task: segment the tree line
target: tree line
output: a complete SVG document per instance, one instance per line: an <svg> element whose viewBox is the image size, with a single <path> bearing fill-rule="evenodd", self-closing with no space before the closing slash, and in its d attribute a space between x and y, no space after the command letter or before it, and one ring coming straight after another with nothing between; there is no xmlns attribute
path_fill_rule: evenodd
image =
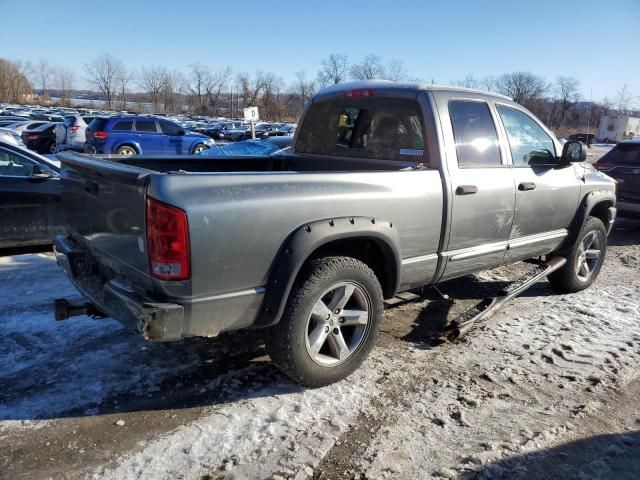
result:
<svg viewBox="0 0 640 480"><path fill-rule="evenodd" d="M318 71L314 76L302 71L295 73L293 81L287 84L281 76L271 72L235 72L229 67L215 67L199 63L192 64L185 70L173 70L161 65L148 65L135 69L127 68L121 60L108 53L102 53L83 65L82 72L74 72L67 67L51 65L45 60L34 63L0 59L0 102L24 103L25 95L36 91L42 100L54 90L59 94L61 105L68 106L80 73L86 84L99 93L107 109L126 110L130 102L150 104L153 112L170 114L183 113L214 115L241 116L244 106L259 106L262 118L269 120L295 120L300 115L306 101L320 88L350 80L380 79L436 83L434 79L422 79L411 76L406 65L398 60L385 61L379 56L372 54L354 62L345 54L331 54L320 62ZM585 128L590 121L593 126L601 116L610 112L630 112L640 101L632 93L627 85L623 85L613 97L594 101L581 97L579 79L569 76L559 76L551 81L529 72L513 72L500 75L477 78L470 74L462 79L451 80L444 83L505 94L529 109L555 130Z"/></svg>

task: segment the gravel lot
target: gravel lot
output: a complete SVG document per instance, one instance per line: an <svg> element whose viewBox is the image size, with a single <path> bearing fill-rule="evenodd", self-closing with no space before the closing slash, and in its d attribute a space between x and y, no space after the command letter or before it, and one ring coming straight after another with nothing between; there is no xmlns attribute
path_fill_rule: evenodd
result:
<svg viewBox="0 0 640 480"><path fill-rule="evenodd" d="M0 289L3 307L0 313L0 478L228 479L261 478L609 478L636 479L640 472L640 224L623 220L612 234L604 270L593 288L575 295L554 295L543 281L457 343L439 343L433 336L448 320L530 268L525 265L507 267L448 282L441 289L457 299L451 306L426 289L419 300L388 309L377 347L363 367L349 379L322 389L306 390L291 383L272 366L262 349L260 332L170 344L148 344L110 319L96 320L82 317L55 323L50 305L55 297L75 294L49 254L35 254L0 258Z"/></svg>

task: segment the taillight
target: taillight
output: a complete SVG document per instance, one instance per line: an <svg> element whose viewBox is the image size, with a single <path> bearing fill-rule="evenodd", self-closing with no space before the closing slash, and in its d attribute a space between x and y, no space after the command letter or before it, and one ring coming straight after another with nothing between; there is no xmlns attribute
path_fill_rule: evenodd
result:
<svg viewBox="0 0 640 480"><path fill-rule="evenodd" d="M94 138L98 140L105 140L108 136L108 132L102 131L97 131L93 133Z"/></svg>
<svg viewBox="0 0 640 480"><path fill-rule="evenodd" d="M151 274L156 278L168 280L184 280L190 278L190 261L188 223L186 213L180 209L160 202L148 197L146 215L147 245Z"/></svg>
<svg viewBox="0 0 640 480"><path fill-rule="evenodd" d="M38 134L30 134L26 136L26 139L29 140L36 140L38 138Z"/></svg>
<svg viewBox="0 0 640 480"><path fill-rule="evenodd" d="M73 126L69 127L69 129L71 132L75 132L79 130L80 128L80 126Z"/></svg>

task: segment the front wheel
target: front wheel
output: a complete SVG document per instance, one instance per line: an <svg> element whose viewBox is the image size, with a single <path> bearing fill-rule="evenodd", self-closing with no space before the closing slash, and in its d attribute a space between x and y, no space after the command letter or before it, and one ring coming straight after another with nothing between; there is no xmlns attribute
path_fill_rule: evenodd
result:
<svg viewBox="0 0 640 480"><path fill-rule="evenodd" d="M349 257L325 257L311 262L293 287L280 323L271 328L266 342L267 350L275 364L285 373L295 381L309 387L317 387L329 384L345 378L357 369L373 348L383 314L383 296L380 284L374 272L364 263Z"/></svg>
<svg viewBox="0 0 640 480"><path fill-rule="evenodd" d="M208 149L208 147L204 144L198 144L194 146L192 153L195 155L196 155L202 152L203 151Z"/></svg>
<svg viewBox="0 0 640 480"><path fill-rule="evenodd" d="M566 256L567 262L562 268L550 274L548 280L552 288L561 293L574 293L588 288L596 279L603 265L607 246L607 236L605 226L599 218L589 217L585 222L575 243Z"/></svg>

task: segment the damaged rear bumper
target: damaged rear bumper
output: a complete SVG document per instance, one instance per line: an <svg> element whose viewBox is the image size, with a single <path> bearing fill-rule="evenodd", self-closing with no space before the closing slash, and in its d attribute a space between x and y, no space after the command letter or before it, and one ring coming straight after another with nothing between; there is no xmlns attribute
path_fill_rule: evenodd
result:
<svg viewBox="0 0 640 480"><path fill-rule="evenodd" d="M54 247L57 262L64 270L70 280L96 310L115 319L128 328L140 332L147 340L165 341L183 339L184 308L181 304L157 302L145 297L117 280L104 278L100 273L100 269L92 255L71 238L60 235L55 238ZM56 302L56 319L64 319L76 315L86 314L90 309L77 308L77 304L59 298Z"/></svg>

